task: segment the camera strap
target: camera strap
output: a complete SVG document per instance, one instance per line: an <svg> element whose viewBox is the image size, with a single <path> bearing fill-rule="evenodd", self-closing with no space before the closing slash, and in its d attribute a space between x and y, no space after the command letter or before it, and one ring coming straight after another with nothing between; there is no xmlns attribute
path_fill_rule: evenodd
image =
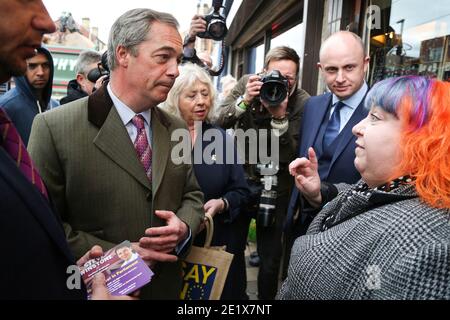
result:
<svg viewBox="0 0 450 320"><path fill-rule="evenodd" d="M212 5L215 11L218 11L222 6L223 0L213 0Z"/></svg>

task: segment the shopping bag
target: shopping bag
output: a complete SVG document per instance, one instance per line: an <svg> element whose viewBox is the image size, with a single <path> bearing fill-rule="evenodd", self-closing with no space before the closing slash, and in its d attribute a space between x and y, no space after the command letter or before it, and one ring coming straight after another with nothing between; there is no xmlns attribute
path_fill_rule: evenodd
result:
<svg viewBox="0 0 450 320"><path fill-rule="evenodd" d="M180 294L180 299L185 300L219 300L224 286L233 257L233 254L226 252L224 247L211 247L211 243L214 230L214 222L210 215L206 215L206 238L204 247L192 246L191 250L189 254L182 263L183 269L183 283L182 290Z"/></svg>

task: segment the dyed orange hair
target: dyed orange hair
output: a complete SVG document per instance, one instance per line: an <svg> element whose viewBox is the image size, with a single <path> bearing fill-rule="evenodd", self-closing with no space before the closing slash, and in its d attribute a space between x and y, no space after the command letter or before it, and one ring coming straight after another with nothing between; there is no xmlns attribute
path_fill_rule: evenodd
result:
<svg viewBox="0 0 450 320"><path fill-rule="evenodd" d="M423 92L411 92L415 86L409 88L410 93L403 96L397 110L397 114L402 122L404 131L401 137L400 146L402 160L398 167L397 175L408 173L415 179L414 183L419 197L430 206L440 208L450 208L450 83L427 79L428 84Z"/></svg>

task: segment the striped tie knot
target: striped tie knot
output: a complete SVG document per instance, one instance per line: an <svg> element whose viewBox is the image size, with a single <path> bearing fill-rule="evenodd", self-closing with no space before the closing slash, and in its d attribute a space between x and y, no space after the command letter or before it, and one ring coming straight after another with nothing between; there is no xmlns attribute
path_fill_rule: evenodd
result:
<svg viewBox="0 0 450 320"><path fill-rule="evenodd" d="M139 130L141 130L145 128L145 121L142 115L137 115L133 117L132 122L135 127Z"/></svg>

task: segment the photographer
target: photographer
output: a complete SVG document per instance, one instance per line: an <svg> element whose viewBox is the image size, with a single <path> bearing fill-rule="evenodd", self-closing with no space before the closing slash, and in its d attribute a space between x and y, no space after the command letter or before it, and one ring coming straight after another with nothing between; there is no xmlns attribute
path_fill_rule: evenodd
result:
<svg viewBox="0 0 450 320"><path fill-rule="evenodd" d="M206 27L207 23L203 16L199 15L194 15L191 21L190 29L188 34L185 38L183 46L183 62L190 62L201 66L206 69L210 69L212 66L212 62L211 58L207 52L202 52L197 55L195 47L196 38L198 34L206 31Z"/></svg>
<svg viewBox="0 0 450 320"><path fill-rule="evenodd" d="M218 125L224 128L233 128L245 130L254 129L279 130L279 154L275 155L279 163L279 168L270 176L263 172L263 177L258 171L258 165L249 164L249 150L248 141L246 141L245 151L245 168L249 182L255 191L262 188L261 178L275 181L272 193L274 206L271 213L266 204L266 200L263 196L263 207L258 199L252 208L248 208L248 213L257 217L257 249L260 260L258 279L258 299L274 299L277 291L279 270L282 254L282 229L287 210L289 195L293 182L288 171L288 164L295 157L298 147L298 136L304 104L309 97L308 93L297 87L300 59L295 50L285 46L273 48L266 56L263 75L245 75L238 82L230 94L224 101L219 109ZM272 95L279 99L268 101L261 101L261 96L267 97ZM261 213L265 214L269 213L273 215L272 219L261 218ZM262 85L271 83L265 90L270 92L261 92ZM279 93L280 86L285 86L285 96Z"/></svg>
<svg viewBox="0 0 450 320"><path fill-rule="evenodd" d="M106 76L101 74L98 70L98 65L101 61L102 55L96 51L90 50L86 50L81 52L78 58L75 66L76 78L69 82L67 88L67 96L61 99L60 104L66 104L92 94L97 89L101 87Z"/></svg>
<svg viewBox="0 0 450 320"><path fill-rule="evenodd" d="M226 24L226 19L234 0L228 0L224 6L223 4L223 0L213 0L211 10L207 15L195 15L192 19L190 29L188 35L185 37L183 45L183 54L182 63L189 62L199 65L207 71L210 76L219 76L223 70L225 58L223 51L222 53L220 62L217 69L213 69L213 65L211 57L209 53L205 51L200 52L197 56L195 46L196 37L217 41L221 41L224 50L225 45L223 41L227 34L228 30Z"/></svg>

